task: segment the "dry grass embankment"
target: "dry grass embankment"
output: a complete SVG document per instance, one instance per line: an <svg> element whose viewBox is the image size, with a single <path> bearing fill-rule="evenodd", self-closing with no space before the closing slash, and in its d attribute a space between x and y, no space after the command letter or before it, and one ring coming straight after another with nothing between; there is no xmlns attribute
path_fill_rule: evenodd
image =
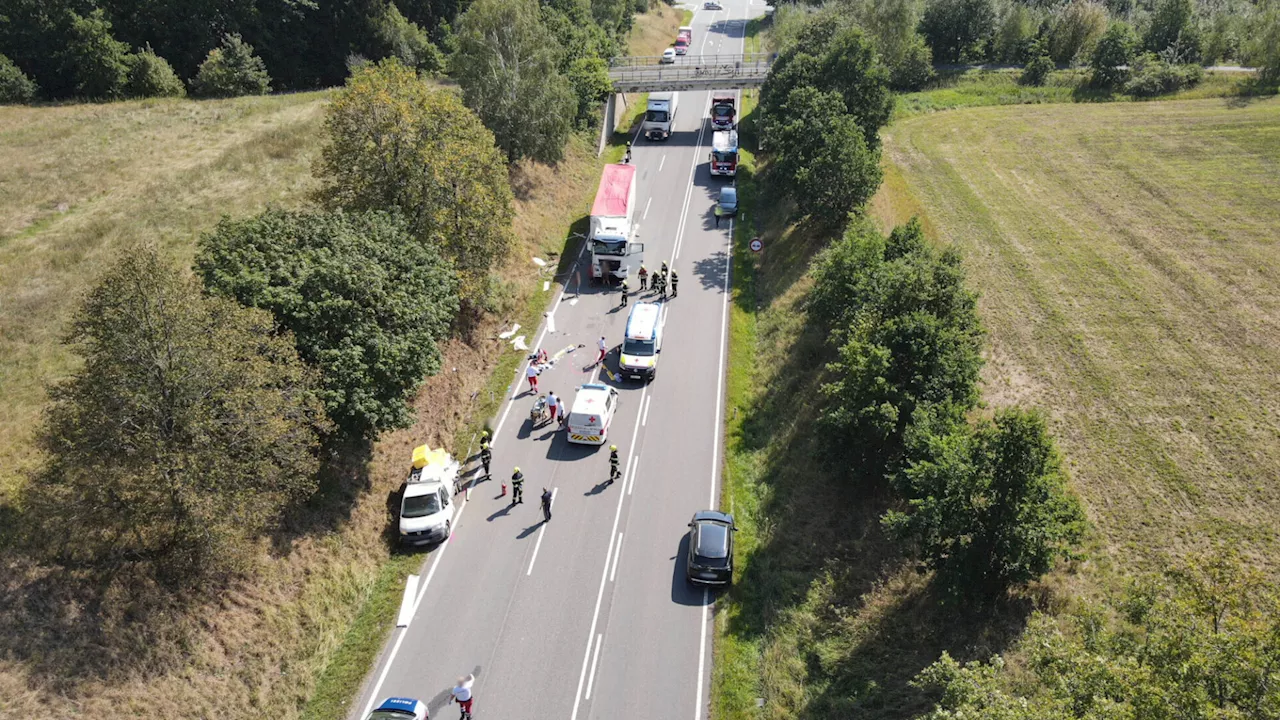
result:
<svg viewBox="0 0 1280 720"><path fill-rule="evenodd" d="M1022 402L1047 409L1070 466L1073 487L1084 497L1108 559L1127 570L1207 546L1232 546L1274 576L1280 565L1280 299L1280 264L1275 223L1280 202L1280 99L1251 102L1208 100L1129 104L984 108L917 118L892 125L885 133L886 155L893 167L880 206L900 218L922 207L936 238L960 246L991 337L984 393L992 404Z"/></svg>
<svg viewBox="0 0 1280 720"><path fill-rule="evenodd" d="M516 247L504 272L509 282L511 315L493 319L474 346L455 341L445 347L444 372L426 382L415 403L420 421L415 427L384 436L367 459L357 458L323 483L320 495L262 548L258 573L192 608L132 604L117 595L98 608L50 574L0 547L0 717L25 715L54 704L100 718L132 718L140 713L229 718L339 717L386 633L404 573L422 562L422 554L395 555L387 561L388 500L399 485L409 448L424 441L466 450L474 417L485 418L500 398L516 354L489 336L499 324L535 325L548 297L530 255L554 259L564 248L567 227L585 213L599 173L593 143L575 137L555 169L526 162L511 172L517 195ZM4 378L4 411L0 429L0 517L7 516L27 469L38 460L30 443L48 382L72 370L74 359L60 344L69 316L117 247L135 239L153 240L179 262L189 262L199 233L211 229L221 215L247 216L270 204L301 206L311 185L310 166L320 147L325 92L212 102L168 101L0 110L0 251L0 377Z"/></svg>

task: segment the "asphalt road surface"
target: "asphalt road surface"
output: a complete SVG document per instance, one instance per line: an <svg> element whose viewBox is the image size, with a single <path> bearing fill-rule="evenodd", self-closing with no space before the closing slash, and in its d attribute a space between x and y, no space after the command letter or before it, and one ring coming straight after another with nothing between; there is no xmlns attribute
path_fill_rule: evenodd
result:
<svg viewBox="0 0 1280 720"><path fill-rule="evenodd" d="M452 537L426 560L410 626L393 631L349 716L362 719L374 703L388 696L408 696L427 702L433 718L456 718L457 708L445 705L456 677L476 672L474 715L479 719L706 718L711 660L709 609L715 593L689 587L684 578L687 523L695 511L717 507L727 315L730 223L717 228L712 210L719 191L729 180L709 176L708 92L682 92L672 138L663 142L635 141L633 155L638 177L636 218L648 268L655 271L664 259L680 274L679 296L666 302L664 339L656 381L648 385L619 381L620 403L607 440L618 445L626 470L624 480L607 486L609 448L568 444L563 431L531 427L528 417L534 399L521 375L501 413L493 445L493 479L476 485L456 509ZM548 352L583 343L540 377L540 388L572 402L575 387L598 376L611 382L595 365L596 341L604 334L611 348L620 344L626 318L616 291L583 286L579 295L572 280L549 308L555 319L535 336ZM729 0L722 11L698 10L693 18L695 53L741 53L746 17L764 13L763 3ZM525 473L525 503L513 506L498 493L516 465ZM555 490L552 521L543 524L538 500L544 487ZM605 362L616 369L616 350ZM588 276L584 258L577 266Z"/></svg>

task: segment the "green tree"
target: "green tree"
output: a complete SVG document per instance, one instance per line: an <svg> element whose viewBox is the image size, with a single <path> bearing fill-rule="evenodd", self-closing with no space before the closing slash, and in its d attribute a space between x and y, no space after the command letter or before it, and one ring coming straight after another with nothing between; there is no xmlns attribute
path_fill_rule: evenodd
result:
<svg viewBox="0 0 1280 720"><path fill-rule="evenodd" d="M426 31L406 18L393 3L388 3L384 11L375 18L373 25L376 48L375 56L379 58L394 57L404 64L426 75L436 75L444 69L444 57L431 41Z"/></svg>
<svg viewBox="0 0 1280 720"><path fill-rule="evenodd" d="M34 99L38 89L35 83L31 80L6 56L0 54L0 104L16 104L27 103Z"/></svg>
<svg viewBox="0 0 1280 720"><path fill-rule="evenodd" d="M1251 25L1250 39L1246 44L1246 60L1258 70L1257 81L1260 86L1271 89L1280 88L1280 1L1272 0L1260 8Z"/></svg>
<svg viewBox="0 0 1280 720"><path fill-rule="evenodd" d="M1043 86L1056 66L1049 54L1042 39L1034 42L1029 52L1031 57L1024 66L1019 82L1025 85L1038 86Z"/></svg>
<svg viewBox="0 0 1280 720"><path fill-rule="evenodd" d="M573 87L578 103L577 124L581 127L587 127L598 117L601 103L613 90L605 61L595 57L584 57L573 61L568 70L568 77Z"/></svg>
<svg viewBox="0 0 1280 720"><path fill-rule="evenodd" d="M887 122L893 108L893 97L888 85L889 73L879 61L872 44L860 29L850 26L841 29L832 37L820 59L818 70L819 89L836 92L842 97L846 110L861 128L867 147L875 148L879 146L878 129ZM880 182L877 174L876 185Z"/></svg>
<svg viewBox="0 0 1280 720"><path fill-rule="evenodd" d="M1059 10L1053 21L1049 33L1048 53L1057 64L1070 64L1080 57L1086 57L1091 53L1093 45L1108 28L1108 15L1104 6L1093 0L1073 0Z"/></svg>
<svg viewBox="0 0 1280 720"><path fill-rule="evenodd" d="M112 37L112 26L101 9L95 9L85 17L70 12L67 44L58 51L74 77L74 91L78 96L95 99L113 99L123 95L128 75L128 46Z"/></svg>
<svg viewBox="0 0 1280 720"><path fill-rule="evenodd" d="M844 102L838 93L820 91L810 86L794 90L781 110L782 121L771 126L768 142L777 158L777 170L801 212L830 227L837 227L845 221L850 212L862 206L878 187L881 179L878 153L868 150L861 127L855 118L845 112Z"/></svg>
<svg viewBox="0 0 1280 720"><path fill-rule="evenodd" d="M1199 33L1195 18L1195 8L1193 0L1157 0L1143 39L1143 46L1148 52L1163 53L1174 48L1175 56L1168 59L1174 63L1197 62L1199 58Z"/></svg>
<svg viewBox="0 0 1280 720"><path fill-rule="evenodd" d="M208 577L237 569L256 538L287 505L309 495L315 488L317 428L324 421L311 373L299 360L289 337L274 334L271 316L224 299L207 297L187 274L161 261L153 247L127 248L90 293L76 317L70 339L84 366L54 389L39 437L47 462L27 488L24 503L34 546L63 562L110 572L125 565L139 566L169 587L188 587Z"/></svg>
<svg viewBox="0 0 1280 720"><path fill-rule="evenodd" d="M935 61L943 63L953 63L979 61L985 58L985 47L995 30L996 14L992 0L928 0L921 22L920 30L931 48Z"/></svg>
<svg viewBox="0 0 1280 720"><path fill-rule="evenodd" d="M321 371L321 397L343 440L372 440L383 430L409 426L414 417L409 401L426 376L438 372L441 358L439 343L446 338L458 309L455 280L449 264L432 245L413 241L402 218L384 213L293 213L274 209L244 220L223 219L214 232L202 237L195 268L211 291L272 312L278 325L293 333L299 356Z"/></svg>
<svg viewBox="0 0 1280 720"><path fill-rule="evenodd" d="M462 87L464 101L493 132L498 146L512 163L526 157L542 162L555 162L561 158L578 106L570 82L559 70L558 44L542 24L536 0L477 0L458 19L458 49L451 61L452 73Z"/></svg>
<svg viewBox="0 0 1280 720"><path fill-rule="evenodd" d="M954 249L938 250L925 240L918 220L898 227L885 239L867 220L853 222L841 239L822 252L815 263L809 318L829 333L838 358L827 366L833 379L822 388L829 401L821 421L839 442L834 445L869 478L898 469L905 455L908 430L920 408L931 408L936 417L959 418L976 403L982 332L976 312L976 297L966 289L959 255Z"/></svg>
<svg viewBox="0 0 1280 720"><path fill-rule="evenodd" d="M922 3L918 0L864 0L853 5L855 18L858 24L864 28L873 41L881 61L889 71L890 86L900 90L917 90L935 76L932 66L932 53L917 29L920 21Z"/></svg>
<svg viewBox="0 0 1280 720"><path fill-rule="evenodd" d="M206 59L201 65L193 84L195 94L207 97L233 97L245 95L261 95L270 92L270 78L262 59L255 55L253 47L243 41L238 34L227 34L223 39L221 46L210 51Z"/></svg>
<svg viewBox="0 0 1280 720"><path fill-rule="evenodd" d="M506 167L489 130L449 91L432 89L398 61L389 60L357 70L330 104L324 126L327 139L314 171L322 184L316 198L327 208L360 211L396 208L407 221L411 234L422 244L438 247L450 258L461 277L463 300L473 307L481 303L489 269L506 257L512 243L513 199Z"/></svg>
<svg viewBox="0 0 1280 720"><path fill-rule="evenodd" d="M128 58L128 77L126 87L127 94L132 97L183 97L186 93L185 87L168 62L154 53L149 46Z"/></svg>
<svg viewBox="0 0 1280 720"><path fill-rule="evenodd" d="M1020 4L1014 4L1006 13L996 33L993 44L993 59L1002 62L1019 64L1027 62L1030 58L1031 48L1036 36L1038 25L1030 9Z"/></svg>
<svg viewBox="0 0 1280 720"><path fill-rule="evenodd" d="M1098 42L1093 51L1090 64L1092 71L1093 83L1101 87L1115 87L1124 83L1129 74L1129 66L1134 62L1134 54L1138 44L1137 35L1127 23L1117 21L1111 25Z"/></svg>
<svg viewBox="0 0 1280 720"><path fill-rule="evenodd" d="M907 501L907 510L887 512L883 522L895 534L918 543L925 565L935 570L940 584L955 596L996 597L1010 587L1021 586L1046 574L1059 558L1069 557L1084 531L1084 515L1078 502L1067 490L1060 457L1041 415L1016 409L998 411L992 421L980 421L976 427L961 426L949 433L924 439L925 456L912 462L898 478L899 489Z"/></svg>

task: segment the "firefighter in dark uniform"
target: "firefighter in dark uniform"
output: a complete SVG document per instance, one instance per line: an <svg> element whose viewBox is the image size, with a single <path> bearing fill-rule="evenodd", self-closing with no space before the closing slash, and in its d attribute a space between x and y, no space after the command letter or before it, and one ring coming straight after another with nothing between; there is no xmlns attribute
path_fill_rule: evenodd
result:
<svg viewBox="0 0 1280 720"><path fill-rule="evenodd" d="M616 445L611 445L610 464L610 476L607 484L611 484L620 477L619 460L619 453Z"/></svg>
<svg viewBox="0 0 1280 720"><path fill-rule="evenodd" d="M522 494L524 477L519 468L515 467L511 480L512 488L512 505L517 504L523 504L523 499Z"/></svg>
<svg viewBox="0 0 1280 720"><path fill-rule="evenodd" d="M628 303L628 292L629 288L626 280L621 281L621 298L620 307L626 307Z"/></svg>
<svg viewBox="0 0 1280 720"><path fill-rule="evenodd" d="M678 277L676 272L673 269L670 274L671 292L671 296L672 298L676 297L677 293L678 285Z"/></svg>
<svg viewBox="0 0 1280 720"><path fill-rule="evenodd" d="M490 438L487 430L482 433L480 444L480 458L482 465L485 479L490 479L490 465L492 458Z"/></svg>

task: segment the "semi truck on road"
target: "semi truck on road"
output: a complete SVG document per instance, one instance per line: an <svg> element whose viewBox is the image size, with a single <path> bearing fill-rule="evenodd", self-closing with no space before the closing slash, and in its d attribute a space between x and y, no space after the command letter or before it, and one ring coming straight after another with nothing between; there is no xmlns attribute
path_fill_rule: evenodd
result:
<svg viewBox="0 0 1280 720"><path fill-rule="evenodd" d="M668 139L672 131L678 103L679 92L656 92L649 95L642 131L647 139Z"/></svg>
<svg viewBox="0 0 1280 720"><path fill-rule="evenodd" d="M635 166L630 164L609 164L604 167L600 184L592 207L588 240L591 256L591 280L606 282L634 277L643 260L644 244L633 241L636 195Z"/></svg>

